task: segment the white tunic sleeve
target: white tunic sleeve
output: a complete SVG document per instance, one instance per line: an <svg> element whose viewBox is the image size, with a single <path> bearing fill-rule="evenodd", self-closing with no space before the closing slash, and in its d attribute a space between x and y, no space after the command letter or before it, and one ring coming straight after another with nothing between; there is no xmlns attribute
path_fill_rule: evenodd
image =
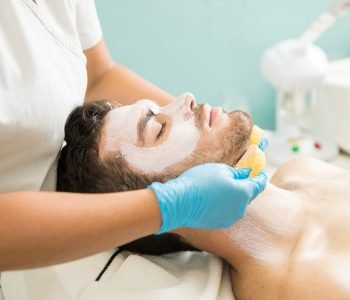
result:
<svg viewBox="0 0 350 300"><path fill-rule="evenodd" d="M76 10L76 24L80 40L81 45L83 49L87 49L92 47L98 43L102 38L102 32L96 9L95 2L94 0L77 0L76 5L77 5Z"/></svg>
<svg viewBox="0 0 350 300"><path fill-rule="evenodd" d="M75 107L83 102L87 86L86 59L82 51L80 40L76 26L76 4L72 1L63 1L49 0L33 2L32 0L18 0L14 1L0 1L0 193L15 191L39 191L48 177L52 178L51 185L45 185L45 189L55 190L54 172L56 159L64 138L64 124L69 114Z"/></svg>

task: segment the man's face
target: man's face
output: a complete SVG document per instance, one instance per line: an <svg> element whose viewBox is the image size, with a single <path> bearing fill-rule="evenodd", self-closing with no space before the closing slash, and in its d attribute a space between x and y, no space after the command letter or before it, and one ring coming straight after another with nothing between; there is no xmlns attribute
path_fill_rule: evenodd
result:
<svg viewBox="0 0 350 300"><path fill-rule="evenodd" d="M151 100L141 100L134 104L117 108L108 113L104 127L102 131L101 146L102 156L111 154L123 157L134 170L149 174L166 174L170 176L176 176L192 166L208 162L220 162L234 166L247 148L252 128L252 122L249 116L245 113L238 111L227 113L220 108L212 108L207 104L197 106L193 94L187 93L180 96L178 100L164 107L160 107Z"/></svg>

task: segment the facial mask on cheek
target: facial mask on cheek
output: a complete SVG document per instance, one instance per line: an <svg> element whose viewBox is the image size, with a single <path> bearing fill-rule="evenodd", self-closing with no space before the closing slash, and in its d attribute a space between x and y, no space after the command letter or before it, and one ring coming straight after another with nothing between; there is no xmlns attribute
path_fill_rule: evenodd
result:
<svg viewBox="0 0 350 300"><path fill-rule="evenodd" d="M163 143L153 147L138 147L132 144L126 143L121 146L121 150L122 154L128 162L131 165L147 173L155 172L159 173L168 167L183 161L196 149L200 134L194 123L194 118L185 122L183 118L179 113L173 120L173 124L168 137Z"/></svg>

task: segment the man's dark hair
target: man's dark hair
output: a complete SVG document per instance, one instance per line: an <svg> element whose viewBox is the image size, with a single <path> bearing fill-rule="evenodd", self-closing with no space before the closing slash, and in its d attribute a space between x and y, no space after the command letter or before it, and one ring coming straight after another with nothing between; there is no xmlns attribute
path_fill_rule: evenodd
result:
<svg viewBox="0 0 350 300"><path fill-rule="evenodd" d="M74 109L69 116L65 125L65 144L61 151L58 163L57 178L57 191L88 193L102 193L128 191L146 188L151 182L158 181L162 182L170 178L164 178L167 176L148 175L131 169L125 159L116 152L111 155L100 156L100 147L101 131L104 125L106 115L112 110L121 106L120 103L102 100L87 103ZM152 235L135 241L120 247L125 250L146 254L160 255L162 254L186 250L195 250L178 235L171 233L167 233L159 235Z"/></svg>

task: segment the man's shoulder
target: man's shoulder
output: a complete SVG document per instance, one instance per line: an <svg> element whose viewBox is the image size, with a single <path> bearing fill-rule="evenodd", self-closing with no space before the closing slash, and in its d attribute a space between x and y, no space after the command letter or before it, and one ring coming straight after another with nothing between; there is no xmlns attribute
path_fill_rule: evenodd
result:
<svg viewBox="0 0 350 300"><path fill-rule="evenodd" d="M271 180L271 183L281 188L289 190L294 190L301 189L327 179L332 179L336 176L342 175L348 171L328 163L314 158L306 157L299 157L291 160L279 168L277 170Z"/></svg>

